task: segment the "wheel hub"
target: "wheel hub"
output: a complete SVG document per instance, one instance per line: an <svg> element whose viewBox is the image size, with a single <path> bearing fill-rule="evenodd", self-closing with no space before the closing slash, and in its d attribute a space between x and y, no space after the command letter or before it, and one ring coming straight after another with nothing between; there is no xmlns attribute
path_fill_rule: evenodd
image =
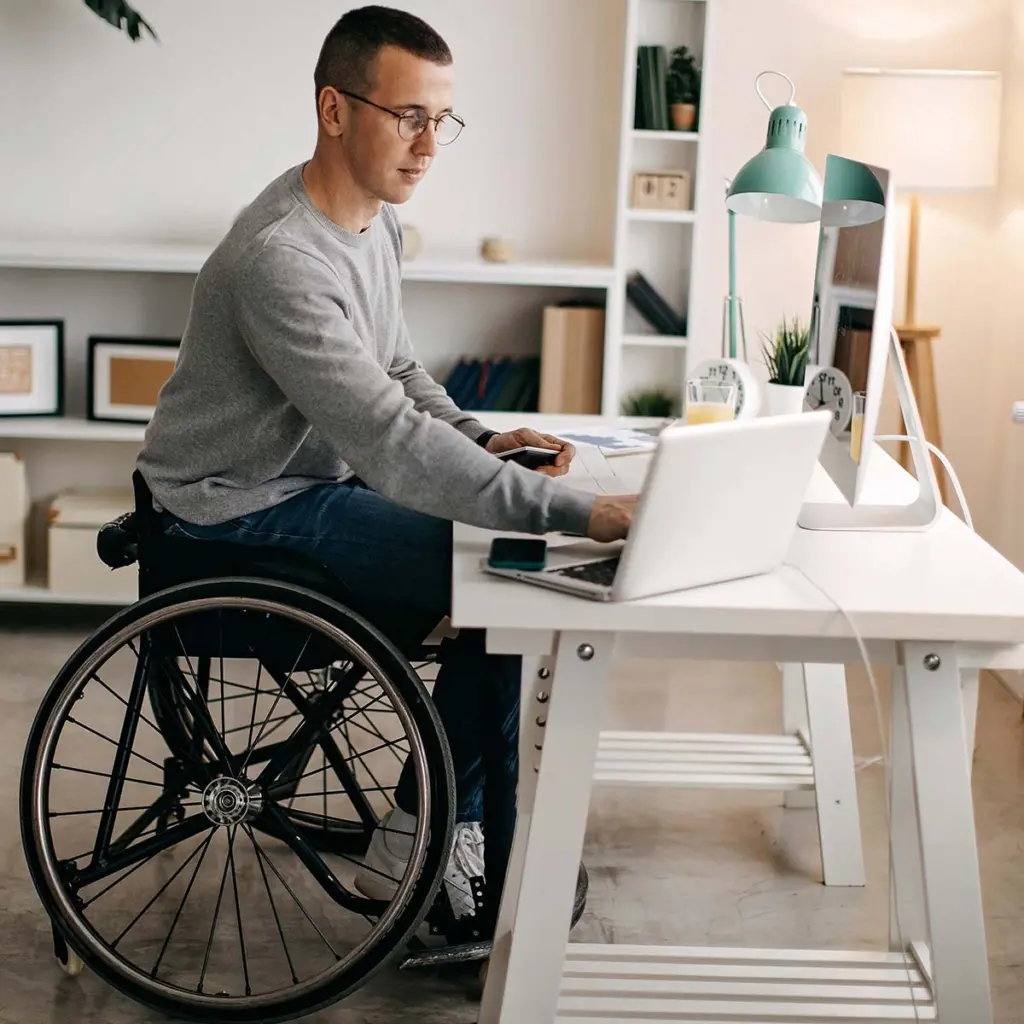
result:
<svg viewBox="0 0 1024 1024"><path fill-rule="evenodd" d="M205 815L214 824L226 826L236 825L256 817L262 809L263 803L262 794L258 786L229 777L219 777L207 785L203 793L202 802Z"/></svg>

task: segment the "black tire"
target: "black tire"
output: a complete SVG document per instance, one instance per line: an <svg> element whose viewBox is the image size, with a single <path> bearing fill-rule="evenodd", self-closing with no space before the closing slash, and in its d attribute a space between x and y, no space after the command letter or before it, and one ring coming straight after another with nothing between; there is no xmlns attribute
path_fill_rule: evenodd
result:
<svg viewBox="0 0 1024 1024"><path fill-rule="evenodd" d="M238 577L183 584L152 595L113 616L89 636L66 662L45 695L30 732L21 775L20 804L23 843L30 874L44 908L55 927L88 966L119 991L154 1010L178 1018L222 1024L251 1024L287 1020L325 1008L361 986L400 951L426 915L441 885L454 831L454 781L449 747L429 694L405 657L372 625L341 605L307 589L271 581ZM54 850L48 801L54 752L73 706L110 657L132 639L182 614L204 612L215 607L243 608L280 616L312 628L369 664L377 682L388 691L413 745L417 741L419 798L429 801L427 832L419 847L420 871L413 877L407 875L390 904L380 904L380 916L366 916L373 926L368 938L350 955L309 980L265 994L250 995L247 973L245 995L229 998L184 988L151 977L109 947L78 908L81 902ZM241 932L241 907L235 890Z"/></svg>

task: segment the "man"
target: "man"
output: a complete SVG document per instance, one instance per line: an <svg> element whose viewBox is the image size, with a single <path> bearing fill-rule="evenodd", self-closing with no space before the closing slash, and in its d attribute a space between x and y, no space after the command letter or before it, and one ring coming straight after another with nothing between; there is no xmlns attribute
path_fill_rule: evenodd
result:
<svg viewBox="0 0 1024 1024"><path fill-rule="evenodd" d="M453 110L453 61L447 45L426 23L405 12L374 6L346 13L326 36L314 73L319 135L312 159L278 177L243 211L198 275L177 367L160 395L138 464L170 532L192 537L289 546L330 567L348 591L368 602L412 608L437 624L450 610L452 520L508 531L566 531L608 541L625 537L633 514L633 499L590 495L551 479L568 471L572 446L526 429L495 434L455 406L415 359L402 315L400 268L402 237L394 206L409 200L441 145L455 140L463 125ZM451 745L457 782L457 837L447 879L457 917L474 906L463 874L480 874L480 811L486 827L486 876L501 886L514 822L520 659L487 655L479 631L463 631L447 645L433 695ZM357 883L367 895L387 897L393 890L380 879L401 876L417 811L408 764L395 793L397 807L378 828ZM559 450L554 467L532 472L494 456L526 443Z"/></svg>

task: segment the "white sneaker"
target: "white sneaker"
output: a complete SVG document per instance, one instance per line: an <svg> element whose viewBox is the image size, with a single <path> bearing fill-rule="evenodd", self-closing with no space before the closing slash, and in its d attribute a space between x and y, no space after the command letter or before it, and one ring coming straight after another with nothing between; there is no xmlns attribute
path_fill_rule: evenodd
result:
<svg viewBox="0 0 1024 1024"><path fill-rule="evenodd" d="M411 854L418 819L395 807L383 817L375 830L361 867L356 874L354 883L359 892L370 899L391 900L404 874ZM444 882L456 919L476 912L469 878L484 875L484 839L480 823L467 823L456 824L453 846L444 875Z"/></svg>

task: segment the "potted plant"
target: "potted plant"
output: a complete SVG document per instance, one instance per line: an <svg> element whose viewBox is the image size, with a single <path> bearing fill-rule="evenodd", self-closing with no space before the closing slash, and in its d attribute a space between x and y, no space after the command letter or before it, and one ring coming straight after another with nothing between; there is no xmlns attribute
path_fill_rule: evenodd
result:
<svg viewBox="0 0 1024 1024"><path fill-rule="evenodd" d="M763 348L763 356L769 375L765 390L765 410L768 415L802 412L805 389L805 380L809 361L810 331L808 326L801 325L798 318L794 317L792 323L782 322L778 328L774 339L767 338Z"/></svg>
<svg viewBox="0 0 1024 1024"><path fill-rule="evenodd" d="M633 392L625 398L622 404L622 414L628 416L654 418L669 418L676 414L677 402L671 393L661 387L648 390L641 389Z"/></svg>
<svg viewBox="0 0 1024 1024"><path fill-rule="evenodd" d="M686 46L681 46L673 49L666 79L666 89L673 129L681 131L693 131L695 126L700 93L700 71L697 66L695 59Z"/></svg>

